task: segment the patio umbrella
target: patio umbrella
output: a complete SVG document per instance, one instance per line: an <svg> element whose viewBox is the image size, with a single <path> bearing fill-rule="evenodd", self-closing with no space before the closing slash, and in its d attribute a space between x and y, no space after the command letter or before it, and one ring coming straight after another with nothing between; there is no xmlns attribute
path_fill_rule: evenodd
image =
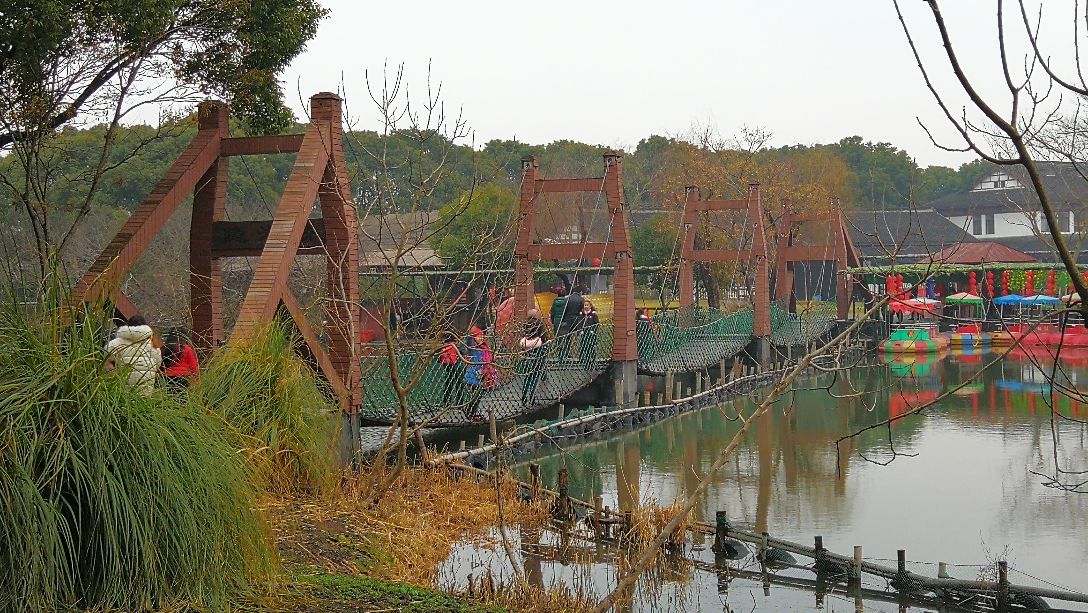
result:
<svg viewBox="0 0 1088 613"><path fill-rule="evenodd" d="M993 303L999 305L1019 305L1024 297L1018 294L1010 294L993 299Z"/></svg>
<svg viewBox="0 0 1088 613"><path fill-rule="evenodd" d="M1053 306L1060 303L1060 299L1046 295L1040 294L1038 295L1028 296L1023 298L1020 303L1025 306Z"/></svg>
<svg viewBox="0 0 1088 613"><path fill-rule="evenodd" d="M981 297L977 295L964 292L960 292L946 297L944 302L947 304L974 304L981 305L983 301Z"/></svg>

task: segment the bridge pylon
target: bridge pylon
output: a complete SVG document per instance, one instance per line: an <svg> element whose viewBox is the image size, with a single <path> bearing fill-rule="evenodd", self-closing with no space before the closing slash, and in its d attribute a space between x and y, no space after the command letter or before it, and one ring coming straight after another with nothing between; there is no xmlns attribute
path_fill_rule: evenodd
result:
<svg viewBox="0 0 1088 613"><path fill-rule="evenodd" d="M334 93L320 93L310 97L310 122L302 134L243 137L229 137L227 104L210 100L199 103L197 134L152 191L78 281L72 293L77 301L109 300L120 317L130 317L138 311L120 289L120 282L188 196L194 197L190 229L190 303L193 345L205 352L225 342L242 342L283 311L293 320L305 342L302 349L330 383L345 413L353 414L361 399L359 364L359 265L358 222L343 151L342 100ZM270 221L225 222L228 164L230 157L293 152L297 154L284 191ZM326 335L327 349L311 326L287 283L293 260L299 255L324 255L327 265ZM259 257L252 280L229 339L224 326L221 263L227 257ZM309 218L316 204L320 207L321 218Z"/></svg>
<svg viewBox="0 0 1088 613"><path fill-rule="evenodd" d="M860 259L848 232L839 199L831 198L829 214L800 214L791 212L782 217L781 226L785 231L780 233L776 254L776 268L775 299L787 305L790 312L796 312L795 281L794 264L800 262L818 262L833 261L836 265L836 290L837 316L840 321L848 318L854 282L840 271L852 266L860 266ZM795 245L797 226L802 223L827 224L829 237L822 244Z"/></svg>
<svg viewBox="0 0 1088 613"><path fill-rule="evenodd" d="M520 324L526 320L529 310L535 303L534 262L548 260L596 259L613 261L613 377L620 382L618 404L630 404L637 396L637 362L638 354L635 327L634 277L629 225L623 197L622 152L608 151L603 154L603 176L586 178L545 178L540 175L539 163L532 155L522 159L522 180L519 205L519 224L515 248L515 320ZM575 243L556 243L537 240L535 233L540 195L548 193L603 193L609 218L610 231L606 240Z"/></svg>
<svg viewBox="0 0 1088 613"><path fill-rule="evenodd" d="M742 199L722 200L702 200L698 186L685 187L686 197L682 220L683 236L679 269L680 301L681 308L692 306L695 301L694 265L698 263L721 262L731 262L746 263L753 278L753 334L759 346L759 361L766 361L770 355L769 339L771 331L770 292L769 265L764 212L762 207L759 183L750 183L747 198ZM700 214L713 211L746 211L746 223L752 232L752 240L747 246L737 249L696 249L696 233Z"/></svg>

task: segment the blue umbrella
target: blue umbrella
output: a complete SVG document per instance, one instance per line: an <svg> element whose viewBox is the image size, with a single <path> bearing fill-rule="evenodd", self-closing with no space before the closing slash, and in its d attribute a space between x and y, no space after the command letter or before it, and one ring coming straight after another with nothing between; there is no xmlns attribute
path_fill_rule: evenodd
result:
<svg viewBox="0 0 1088 613"><path fill-rule="evenodd" d="M1053 306L1058 304L1061 302L1058 298L1046 295L1032 295L1034 296L1025 297L1021 300L1021 304L1028 306Z"/></svg>
<svg viewBox="0 0 1088 613"><path fill-rule="evenodd" d="M1001 305L1020 305L1024 299L1024 297L1018 294L1009 294L1009 295L998 297L993 300L994 304Z"/></svg>

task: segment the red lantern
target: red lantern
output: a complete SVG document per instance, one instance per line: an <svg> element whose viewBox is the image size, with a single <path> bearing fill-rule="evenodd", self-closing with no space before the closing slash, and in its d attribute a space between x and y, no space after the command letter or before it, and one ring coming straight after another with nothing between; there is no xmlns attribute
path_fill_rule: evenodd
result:
<svg viewBox="0 0 1088 613"><path fill-rule="evenodd" d="M976 272L972 271L969 274L968 293L973 294L977 294L977 279Z"/></svg>
<svg viewBox="0 0 1088 613"><path fill-rule="evenodd" d="M895 289L895 275L886 275L886 293L889 295L894 295Z"/></svg>
<svg viewBox="0 0 1088 613"><path fill-rule="evenodd" d="M926 289L924 283L919 283L917 287L917 298L926 298Z"/></svg>
<svg viewBox="0 0 1088 613"><path fill-rule="evenodd" d="M1010 270L1004 270L1002 274L1002 295L1009 295Z"/></svg>
<svg viewBox="0 0 1088 613"><path fill-rule="evenodd" d="M1050 270L1047 277L1047 294L1051 296L1056 296L1056 270Z"/></svg>
<svg viewBox="0 0 1088 613"><path fill-rule="evenodd" d="M593 258L592 261L592 265L595 267L599 267L603 264L601 258Z"/></svg>
<svg viewBox="0 0 1088 613"><path fill-rule="evenodd" d="M1034 287L1034 271L1030 270L1026 272L1025 293L1026 296L1030 296L1035 294Z"/></svg>
<svg viewBox="0 0 1088 613"><path fill-rule="evenodd" d="M994 293L994 275L992 271L987 271L986 275L986 279L987 295L992 298L995 294Z"/></svg>

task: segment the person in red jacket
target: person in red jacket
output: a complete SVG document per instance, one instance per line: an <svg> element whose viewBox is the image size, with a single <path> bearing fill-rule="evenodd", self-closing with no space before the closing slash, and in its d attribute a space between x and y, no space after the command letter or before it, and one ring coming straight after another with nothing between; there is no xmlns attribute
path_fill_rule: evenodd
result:
<svg viewBox="0 0 1088 613"><path fill-rule="evenodd" d="M162 355L163 374L167 382L184 387L188 387L190 381L199 375L199 366L197 358L192 346L188 343L175 332L169 332L163 342Z"/></svg>

